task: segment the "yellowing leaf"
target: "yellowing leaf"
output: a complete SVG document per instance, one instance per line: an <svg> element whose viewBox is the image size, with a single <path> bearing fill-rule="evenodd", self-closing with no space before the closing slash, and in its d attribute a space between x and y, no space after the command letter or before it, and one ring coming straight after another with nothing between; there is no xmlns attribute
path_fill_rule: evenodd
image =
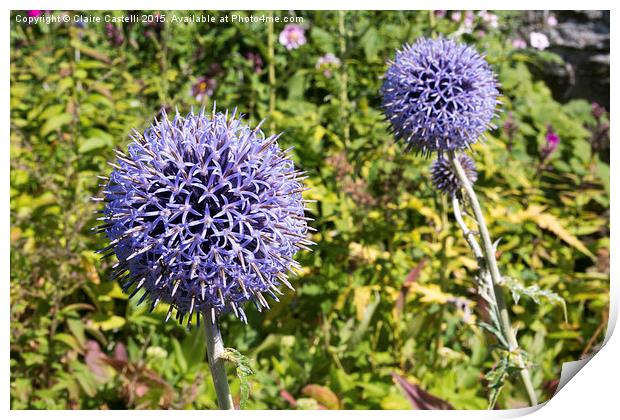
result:
<svg viewBox="0 0 620 420"><path fill-rule="evenodd" d="M447 302L449 299L453 299L455 297L453 295L442 292L439 286L434 284L431 284L427 286L423 286L417 283L413 283L410 290L421 295L421 301L427 303L438 303L442 304Z"/></svg>
<svg viewBox="0 0 620 420"><path fill-rule="evenodd" d="M509 220L514 223L522 223L523 221L530 220L534 222L542 229L548 230L556 235L565 242L591 258L594 259L595 257L583 243L578 238L563 227L560 221L554 216L548 213L544 213L545 207L537 205L533 205L524 210L512 215L508 215Z"/></svg>
<svg viewBox="0 0 620 420"><path fill-rule="evenodd" d="M112 330L121 328L126 322L125 318L115 315L109 316L98 316L93 319L93 326L100 328L104 331Z"/></svg>
<svg viewBox="0 0 620 420"><path fill-rule="evenodd" d="M387 259L391 256L388 252L382 251L375 247L364 246L364 245L355 242L349 243L349 252L351 257L357 258L368 263L373 263L379 258L383 258Z"/></svg>
<svg viewBox="0 0 620 420"><path fill-rule="evenodd" d="M311 398L315 400L324 406L328 409L332 409L336 410L340 408L340 401L336 394L332 390L327 387L315 384L311 384L306 386L302 389L302 393L306 396Z"/></svg>
<svg viewBox="0 0 620 420"><path fill-rule="evenodd" d="M353 303L354 303L356 310L356 317L358 320L362 320L364 315L365 310L369 303L372 290L372 287L368 286L364 286L366 287L356 288L354 291Z"/></svg>

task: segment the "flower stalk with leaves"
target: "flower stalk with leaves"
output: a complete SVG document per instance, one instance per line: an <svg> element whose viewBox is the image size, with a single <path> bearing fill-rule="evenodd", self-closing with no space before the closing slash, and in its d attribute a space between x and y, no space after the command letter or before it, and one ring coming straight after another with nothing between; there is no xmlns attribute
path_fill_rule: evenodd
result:
<svg viewBox="0 0 620 420"><path fill-rule="evenodd" d="M501 366L511 367L515 365L520 374L532 405L538 405L538 400L532 382L530 374L525 362L523 352L520 348L516 337L516 333L512 327L502 289L504 282L499 270L495 255L497 246L492 242L480 204L469 177L457 154L451 151L448 155L455 174L468 200L478 227L478 232L482 242L482 246L477 242L475 233L468 228L462 216L458 195L452 192L452 200L455 219L480 265L479 288L481 295L488 303L490 319L494 325L485 328L495 336L506 351ZM501 386L491 381L492 393L490 399L490 409L494 406ZM504 376L496 378L503 382Z"/></svg>
<svg viewBox="0 0 620 420"><path fill-rule="evenodd" d="M404 141L408 147L427 157L435 153L439 156L430 168L433 185L441 192L451 196L455 218L476 258L480 268L477 279L479 293L487 303L491 324L482 325L497 338L504 351L497 367L488 375L490 390L490 407L494 406L505 379L510 374L516 371L520 372L530 403L535 406L538 402L528 368L512 327L502 289L503 281L495 256L495 246L491 240L480 204L472 186L477 178L475 164L472 158L460 152L469 148L482 137L496 113L498 91L495 75L483 56L469 46L446 39L428 39L422 38L412 45L406 45L397 54L386 73L382 89L384 110L396 137ZM461 203L466 197L477 222L481 245L476 238L476 234L468 228L462 216Z"/></svg>
<svg viewBox="0 0 620 420"><path fill-rule="evenodd" d="M169 305L167 320L176 309L176 319L181 323L186 319L188 329L202 317L205 326L208 358L220 408L232 410L233 406L224 363L226 353L217 320L222 314L231 313L247 323L244 307L252 302L259 311L270 308L266 296L278 301L281 286L292 288L286 274L300 265L292 258L298 251L314 244L307 239L308 227L300 175L290 158L278 145L279 135L265 136L259 127L251 128L235 113L216 113L214 108L213 115L189 113L186 117L177 114L171 121L163 111L160 120L142 133L134 132L127 153L117 151L117 162L110 164L114 169L105 184L104 197L97 199L105 202L101 226L97 230L106 234L110 242L101 252L118 258L113 278L120 280L125 291L133 288L130 297L142 291L138 304L149 298L151 312L161 303Z"/></svg>

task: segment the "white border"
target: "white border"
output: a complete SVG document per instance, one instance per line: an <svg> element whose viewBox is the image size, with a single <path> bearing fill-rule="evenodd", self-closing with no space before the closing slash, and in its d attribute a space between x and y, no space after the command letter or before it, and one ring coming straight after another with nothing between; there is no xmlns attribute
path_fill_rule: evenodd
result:
<svg viewBox="0 0 620 420"><path fill-rule="evenodd" d="M8 411L10 406L9 343L9 309L10 305L9 286L9 251L10 247L9 184L10 159L8 138L10 113L9 108L10 68L9 9L96 10L104 6L108 9L137 9L184 10L188 9L225 10L245 9L250 10L338 10L361 10L426 9L431 5L438 9L457 9L466 5L462 2L437 0L432 3L412 0L382 0L373 4L350 0L318 0L303 2L284 1L280 0L252 1L229 0L225 2L202 2L178 0L172 3L161 0L137 0L133 1L109 0L103 4L95 2L74 1L50 1L46 2L26 0L3 5L1 22L6 37L0 47L1 71L5 94L2 103L3 117L0 121L3 133L5 151L1 157L0 170L5 181L2 185L2 217L4 222L0 227L5 246L0 248L0 266L6 275L4 285L0 290L6 312L0 323L4 344L0 348L0 356L4 362L1 369L2 385L1 407ZM611 418L611 413L618 413L617 380L620 374L620 339L612 333L618 318L619 286L617 278L618 266L616 257L618 246L618 229L616 223L611 223L611 276L612 280L610 322L605 347L543 408L530 415L534 419L551 418ZM466 3L468 9L513 9L505 6L516 6L520 9L539 9L543 6L551 10L584 8L607 10L612 9L611 18L613 27L617 27L617 13L611 1L591 1L586 4L575 1L545 1L522 0L517 3L478 0ZM462 418L467 419L508 418L528 414L532 409L506 411L454 411L450 412L408 411L389 412L390 416L402 418ZM318 415L328 418L334 418L352 413L341 411L337 412L246 411L231 413L217 412L218 419L244 417L273 419L294 416L300 418L313 418ZM48 411L12 411L8 414L16 418L29 418L43 415L51 419L82 416L82 412ZM149 412L132 411L127 413L136 419L147 418L151 420L168 417L167 413L161 411ZM174 414L186 418L196 418L211 414L194 411L182 411ZM616 72L612 71L611 110L615 110L617 89L614 81ZM613 220L618 208L617 194L611 194L611 216ZM355 411L352 415L371 418L377 414L367 411ZM617 185L618 173L612 164L611 185ZM618 161L618 152L612 139L611 160ZM96 417L114 415L107 412L92 411L87 415ZM616 42L612 40L611 47L612 62L617 55ZM618 119L612 111L612 135Z"/></svg>

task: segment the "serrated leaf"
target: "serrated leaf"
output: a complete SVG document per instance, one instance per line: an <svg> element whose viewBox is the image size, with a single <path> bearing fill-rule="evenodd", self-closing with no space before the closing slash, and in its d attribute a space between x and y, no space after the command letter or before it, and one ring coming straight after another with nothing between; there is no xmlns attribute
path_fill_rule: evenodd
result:
<svg viewBox="0 0 620 420"><path fill-rule="evenodd" d="M243 355L237 350L233 348L226 348L222 356L224 360L231 362L236 365L236 373L240 383L240 404L239 402L240 410L244 408L249 398L249 382L248 377L254 373L250 365L250 359Z"/></svg>
<svg viewBox="0 0 620 420"><path fill-rule="evenodd" d="M515 279L508 277L504 277L504 284L510 289L514 302L518 303L521 296L526 296L532 299L535 303L540 304L540 298L544 298L553 304L558 304L562 305L565 321L568 322L568 317L566 303L562 297L555 293L548 290L542 289L536 284L526 287Z"/></svg>

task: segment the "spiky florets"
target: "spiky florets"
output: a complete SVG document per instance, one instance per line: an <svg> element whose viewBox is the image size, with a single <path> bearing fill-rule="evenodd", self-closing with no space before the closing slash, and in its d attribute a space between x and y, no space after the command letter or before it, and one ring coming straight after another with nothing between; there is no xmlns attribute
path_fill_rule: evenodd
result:
<svg viewBox="0 0 620 420"><path fill-rule="evenodd" d="M430 170L432 183L439 191L447 194L452 195L460 191L462 184L450 161L442 157L440 157L431 164ZM468 155L464 154L460 154L457 158L471 184L475 183L477 179L477 172L474 160Z"/></svg>
<svg viewBox="0 0 620 420"><path fill-rule="evenodd" d="M469 46L445 39L433 39L420 38L414 45L405 45L402 51L398 51L394 60L387 71L382 89L383 107L395 133L396 139L403 139L407 144L407 149L412 148L426 155L436 152L459 150L466 148L475 142L489 126L495 114L498 93L495 77L488 63L479 53Z"/></svg>
<svg viewBox="0 0 620 420"><path fill-rule="evenodd" d="M149 297L152 307L161 301L170 305L168 317L176 307L179 322L188 314L188 327L195 312L197 322L201 313L219 314L231 310L245 322L246 317L242 305L251 299L259 309L269 307L263 293L277 300L281 283L291 288L287 278L288 269L300 267L292 258L298 250L312 244L307 238L307 219L304 215L303 187L299 175L286 152L282 152L277 143L278 136L265 137L258 127L252 130L241 119L215 112L211 115L191 113L184 117L177 114L172 121L165 114L142 134L135 131L127 154L117 151L117 159L105 190L104 225L98 228L107 234L111 244L103 250L119 257L114 276L120 277L126 292L134 285L132 295L143 289L140 302Z"/></svg>

